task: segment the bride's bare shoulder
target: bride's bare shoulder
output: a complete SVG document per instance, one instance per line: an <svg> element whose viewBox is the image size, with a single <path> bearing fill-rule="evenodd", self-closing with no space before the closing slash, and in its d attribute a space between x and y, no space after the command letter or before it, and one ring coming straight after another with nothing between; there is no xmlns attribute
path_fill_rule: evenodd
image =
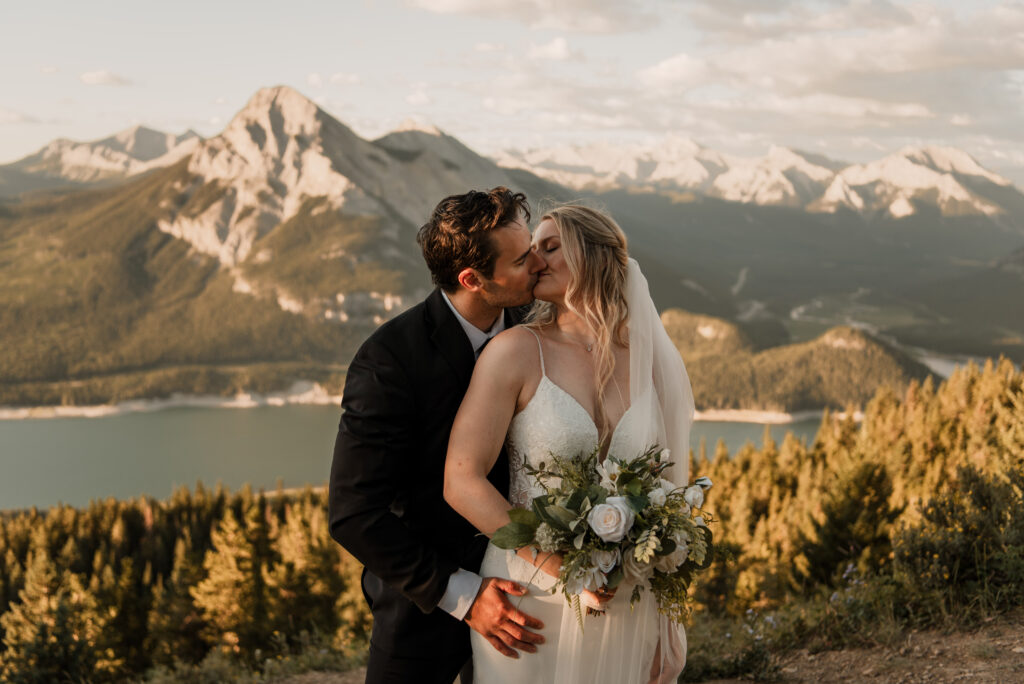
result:
<svg viewBox="0 0 1024 684"><path fill-rule="evenodd" d="M520 360L526 351L537 348L537 339L534 332L523 325L518 325L501 332L490 341L481 355L481 360L486 355L493 357L507 358L514 357Z"/></svg>
<svg viewBox="0 0 1024 684"><path fill-rule="evenodd" d="M517 325L500 333L489 342L483 351L477 363L478 366L482 364L493 372L497 370L506 373L527 376L532 374L533 366L539 367L538 342L535 332L523 325Z"/></svg>

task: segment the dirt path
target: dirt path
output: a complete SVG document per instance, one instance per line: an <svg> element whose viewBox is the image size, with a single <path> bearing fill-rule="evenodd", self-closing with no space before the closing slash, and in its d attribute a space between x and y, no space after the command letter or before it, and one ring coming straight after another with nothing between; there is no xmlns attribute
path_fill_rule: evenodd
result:
<svg viewBox="0 0 1024 684"><path fill-rule="evenodd" d="M865 649L850 649L812 654L804 650L783 656L780 660L780 683L830 684L839 682L855 684L943 684L950 683L989 684L1024 684L1024 610L1013 614L990 620L977 629L969 632L946 633L938 631L909 633L900 645ZM365 672L363 668L346 673L310 673L281 680L275 684L362 684ZM708 684L740 684L745 679L714 680Z"/></svg>
<svg viewBox="0 0 1024 684"><path fill-rule="evenodd" d="M826 684L834 682L865 684L941 684L959 682L974 684L1007 684L1024 683L1024 610L1014 614L990 620L974 631L947 633L936 631L909 633L900 645L865 649L850 649L809 654L805 649L780 658L780 682ZM733 684L743 680L719 680L711 684Z"/></svg>

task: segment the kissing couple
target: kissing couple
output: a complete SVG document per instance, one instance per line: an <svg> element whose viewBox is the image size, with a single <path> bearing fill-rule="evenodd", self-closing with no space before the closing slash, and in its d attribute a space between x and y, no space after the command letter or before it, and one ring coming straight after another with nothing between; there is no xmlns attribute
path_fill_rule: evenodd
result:
<svg viewBox="0 0 1024 684"><path fill-rule="evenodd" d="M662 325L637 262L629 257L623 229L606 213L572 203L546 211L531 236L526 196L501 187L444 198L416 236L436 288L425 300L378 328L359 349L348 369L330 480L329 523L332 536L363 564L362 589L374 617L366 679L370 683L475 681L479 684L637 684L674 682L685 664L686 642L684 628L661 614L650 591L631 607L628 589L585 591L580 600L590 607L581 625L571 604L554 587L562 559L533 549L502 550L487 539L510 520L508 512L543 492L523 466L538 467L553 454L636 454L656 443L680 456L664 477L686 483L694 399L685 367Z"/></svg>

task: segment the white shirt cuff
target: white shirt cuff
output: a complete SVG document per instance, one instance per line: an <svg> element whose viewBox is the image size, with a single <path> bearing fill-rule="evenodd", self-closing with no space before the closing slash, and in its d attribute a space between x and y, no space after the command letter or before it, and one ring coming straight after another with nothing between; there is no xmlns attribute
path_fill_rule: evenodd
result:
<svg viewBox="0 0 1024 684"><path fill-rule="evenodd" d="M477 574L460 568L451 574L446 591L437 606L461 622L474 602L482 583L482 578Z"/></svg>

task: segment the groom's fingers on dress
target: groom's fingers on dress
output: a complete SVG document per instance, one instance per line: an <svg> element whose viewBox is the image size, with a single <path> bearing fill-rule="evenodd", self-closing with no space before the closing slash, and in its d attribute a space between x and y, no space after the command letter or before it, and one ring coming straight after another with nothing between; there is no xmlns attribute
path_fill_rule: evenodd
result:
<svg viewBox="0 0 1024 684"><path fill-rule="evenodd" d="M519 596L524 595L527 591L526 587L509 580L498 580L495 585L506 593L513 594Z"/></svg>
<svg viewBox="0 0 1024 684"><path fill-rule="evenodd" d="M519 656L515 650L505 645L503 641L496 636L488 635L484 638L486 638L496 650L507 657L514 658L518 658Z"/></svg>
<svg viewBox="0 0 1024 684"><path fill-rule="evenodd" d="M508 617L510 621L524 627L536 629L542 629L544 626L542 621L518 610L514 608L510 610ZM534 635L541 639L535 643L542 643L544 638L539 635ZM532 634L530 631L526 633Z"/></svg>
<svg viewBox="0 0 1024 684"><path fill-rule="evenodd" d="M531 643L517 639L514 634L506 629L506 630L501 637L506 645L514 649L528 653L536 653L537 647Z"/></svg>
<svg viewBox="0 0 1024 684"><path fill-rule="evenodd" d="M515 642L511 644L507 639L506 641L509 645L522 650L526 650L531 653L536 651L534 644L541 644L545 641L543 636L532 632L513 622L508 622L503 625L504 632Z"/></svg>

